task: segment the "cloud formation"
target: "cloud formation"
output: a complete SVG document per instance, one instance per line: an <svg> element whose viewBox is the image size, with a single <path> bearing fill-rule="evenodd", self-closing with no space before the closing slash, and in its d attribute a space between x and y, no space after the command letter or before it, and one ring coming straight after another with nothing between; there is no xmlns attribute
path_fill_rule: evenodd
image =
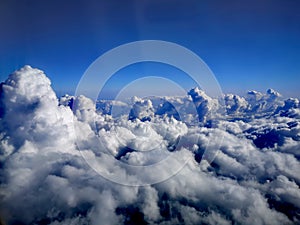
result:
<svg viewBox="0 0 300 225"><path fill-rule="evenodd" d="M26 66L12 74L1 84L0 115L0 151L1 168L0 217L8 224L156 224L300 224L300 162L300 111L299 100L294 98L283 100L279 93L271 89L266 94L250 91L246 97L229 94L225 95L223 103L217 99L213 99L197 88L191 90L187 96L144 99L133 98L130 103L111 101L100 101L95 105L93 101L83 96L64 96L58 99L51 87L50 81L42 71ZM133 184L148 183L142 186L128 186L115 183L119 180ZM188 159L182 169L173 173L181 159ZM169 179L156 183L150 183L158 177L168 177L168 174L173 174ZM116 180L112 182L95 171L101 171L102 175L113 176ZM87 158L101 164L85 162Z"/></svg>

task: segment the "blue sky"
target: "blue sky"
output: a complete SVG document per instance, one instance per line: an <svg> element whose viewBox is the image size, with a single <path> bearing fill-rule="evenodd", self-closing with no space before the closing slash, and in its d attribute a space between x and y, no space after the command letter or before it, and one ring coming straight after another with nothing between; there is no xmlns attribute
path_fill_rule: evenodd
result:
<svg viewBox="0 0 300 225"><path fill-rule="evenodd" d="M197 0L138 0L134 1L124 0L115 1L77 0L50 1L20 0L1 0L0 5L0 71L1 81L5 80L8 74L26 64L42 69L49 76L56 91L60 95L66 93L74 93L76 86L84 72L91 63L106 51L125 43L139 40L154 39L169 41L185 46L200 56L213 71L224 92L242 93L253 89L264 91L271 87L288 96L300 97L300 0L253 0L249 1L231 0L209 0L205 1ZM115 94L123 85L136 78L140 74L155 75L160 67L169 77L172 72L185 89L189 89L193 84L189 79L185 79L179 72L171 68L149 65L143 66L137 66L119 71L127 76L114 76L106 86L106 98L111 93Z"/></svg>

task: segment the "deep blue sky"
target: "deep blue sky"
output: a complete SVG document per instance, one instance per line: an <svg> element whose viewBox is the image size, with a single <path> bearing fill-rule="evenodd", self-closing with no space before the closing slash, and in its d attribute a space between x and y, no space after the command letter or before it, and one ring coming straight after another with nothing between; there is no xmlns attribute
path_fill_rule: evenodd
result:
<svg viewBox="0 0 300 225"><path fill-rule="evenodd" d="M138 0L134 1L122 0L115 1L77 0L54 0L50 1L24 0L0 0L0 69L1 81L5 80L7 75L25 64L29 64L45 71L52 81L53 86L59 95L66 92L73 93L80 78L89 65L98 57L105 52L121 44L133 41L148 39L156 39L174 42L184 46L195 52L205 61L215 74L224 92L240 93L252 89L263 91L271 87L288 96L300 97L300 0L251 0L247 1L239 0L209 0L205 1L197 0ZM108 92L112 91L127 82L116 76L106 87ZM135 70L131 68L123 70L134 74L128 80L135 78L137 74L150 71L141 71L141 66L136 66ZM192 82L179 79L184 88L189 88ZM159 65L154 71L160 69ZM177 77L181 76L178 71Z"/></svg>

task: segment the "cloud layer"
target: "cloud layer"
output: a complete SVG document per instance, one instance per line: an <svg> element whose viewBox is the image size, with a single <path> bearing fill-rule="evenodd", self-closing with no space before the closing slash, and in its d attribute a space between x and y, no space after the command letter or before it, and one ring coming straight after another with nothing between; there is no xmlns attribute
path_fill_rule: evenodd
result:
<svg viewBox="0 0 300 225"><path fill-rule="evenodd" d="M8 224L173 224L300 224L300 163L300 109L299 100L294 98L283 100L279 93L270 88L265 94L254 91L249 91L246 97L228 94L222 99L213 99L197 88L190 90L187 96L144 99L135 97L130 102L100 101L95 105L91 100L83 96L64 96L58 99L52 89L50 81L42 71L26 66L11 75L1 86L0 112L1 166L0 214L3 221Z"/></svg>

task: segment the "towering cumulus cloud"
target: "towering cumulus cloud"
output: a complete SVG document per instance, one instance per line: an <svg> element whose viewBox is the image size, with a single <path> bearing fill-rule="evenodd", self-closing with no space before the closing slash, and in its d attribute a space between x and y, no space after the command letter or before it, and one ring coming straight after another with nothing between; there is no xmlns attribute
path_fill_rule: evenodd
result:
<svg viewBox="0 0 300 225"><path fill-rule="evenodd" d="M96 103L84 96L64 96L58 99L51 87L50 81L42 71L26 66L12 74L1 84L0 115L0 155L1 165L0 214L3 224L79 224L227 224L300 224L300 152L300 109L299 100L294 98L283 100L280 94L270 88L265 94L251 90L245 97L229 94L224 96L223 105L219 99L213 99L197 88L190 90L186 96L143 99L135 97L131 100L133 104L114 101L100 101ZM102 176L97 169L87 162L84 155L101 162L99 168L103 173L120 179L120 183L136 184L141 182L145 185L123 185ZM176 167L179 158L188 159L183 167L168 179L151 184L154 176L163 176ZM136 172L132 168L147 168L171 157L171 162L149 173ZM209 149L213 149L215 153L212 161L205 157ZM118 108L118 113L113 114L113 107ZM215 121L213 127L208 121Z"/></svg>

